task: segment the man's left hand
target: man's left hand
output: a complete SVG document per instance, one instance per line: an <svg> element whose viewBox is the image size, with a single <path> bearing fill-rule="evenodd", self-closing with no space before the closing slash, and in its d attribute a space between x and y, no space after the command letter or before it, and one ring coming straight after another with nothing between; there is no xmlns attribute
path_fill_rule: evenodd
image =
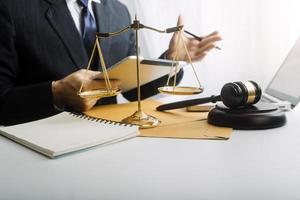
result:
<svg viewBox="0 0 300 200"><path fill-rule="evenodd" d="M194 38L188 37L184 34L182 34L183 38L182 39L184 40L179 40L180 42L177 49L178 57L177 59L181 61L185 61L189 62L189 59L184 46L182 42L184 42L185 43L191 57L192 62L200 61L206 56L208 52L216 47L215 43L221 40L222 40L218 32L214 32L206 36L200 41L198 39ZM176 50L178 38L181 34L178 32L173 35L173 36L170 42L168 51L166 53L166 58L172 60L173 60L176 55ZM183 25L183 18L180 14L177 24L178 26Z"/></svg>

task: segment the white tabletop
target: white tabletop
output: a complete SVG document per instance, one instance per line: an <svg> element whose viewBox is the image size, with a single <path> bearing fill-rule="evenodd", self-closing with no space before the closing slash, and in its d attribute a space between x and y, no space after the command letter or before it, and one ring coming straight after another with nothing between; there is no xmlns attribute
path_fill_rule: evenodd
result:
<svg viewBox="0 0 300 200"><path fill-rule="evenodd" d="M19 145L5 138L0 137L0 199L10 199L51 200L70 199L74 200L105 199L125 199L136 200L146 199L171 200L182 199L186 200L193 199L273 199L300 199L300 130L299 111L288 112L288 124L281 128L263 131L235 131L229 141L217 141L162 139L137 138L121 143L105 147L92 149L52 160Z"/></svg>

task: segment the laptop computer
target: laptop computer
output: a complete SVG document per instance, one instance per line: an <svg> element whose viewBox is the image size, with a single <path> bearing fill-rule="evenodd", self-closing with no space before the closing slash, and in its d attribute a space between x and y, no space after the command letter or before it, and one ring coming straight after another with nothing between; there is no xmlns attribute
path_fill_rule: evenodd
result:
<svg viewBox="0 0 300 200"><path fill-rule="evenodd" d="M289 111L295 107L299 103L300 99L300 36L284 61L275 75L272 79L263 93L261 100L261 102L266 102L270 103L275 104L281 109L285 111ZM197 105L188 107L186 111L195 112L206 112L210 110L215 107L215 103L209 103L207 104Z"/></svg>
<svg viewBox="0 0 300 200"><path fill-rule="evenodd" d="M265 90L262 97L262 102L268 102L273 103L278 105L280 109L288 111L292 109L299 103L300 99L300 36L277 72Z"/></svg>

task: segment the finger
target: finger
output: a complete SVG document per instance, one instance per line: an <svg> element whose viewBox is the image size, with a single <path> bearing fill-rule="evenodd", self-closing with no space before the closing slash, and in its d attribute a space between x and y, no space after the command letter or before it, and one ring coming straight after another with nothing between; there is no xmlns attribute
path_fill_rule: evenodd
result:
<svg viewBox="0 0 300 200"><path fill-rule="evenodd" d="M193 47L199 48L200 42L199 40L191 38L189 38L187 45L188 48L190 49L191 48L195 48Z"/></svg>
<svg viewBox="0 0 300 200"><path fill-rule="evenodd" d="M200 50L198 47L197 51L195 48L193 51L190 51L190 54L192 58L199 55L200 54L204 53L208 53L210 51L214 48L215 48L215 45L211 44L210 44L206 46L201 48Z"/></svg>
<svg viewBox="0 0 300 200"><path fill-rule="evenodd" d="M90 76L95 76L100 74L102 73L98 71L94 71L85 69L82 69L80 70L76 73L83 74Z"/></svg>
<svg viewBox="0 0 300 200"><path fill-rule="evenodd" d="M204 39L199 43L199 46L200 48L207 45L208 44L217 42L223 39L218 35L214 35L216 36L212 36Z"/></svg>
<svg viewBox="0 0 300 200"><path fill-rule="evenodd" d="M84 86L84 90L90 90L105 89L106 87L106 85L104 80L89 80L85 82Z"/></svg>
<svg viewBox="0 0 300 200"><path fill-rule="evenodd" d="M190 53L198 53L201 49L197 46L193 46L195 47L191 47L189 50Z"/></svg>
<svg viewBox="0 0 300 200"><path fill-rule="evenodd" d="M76 72L79 76L79 78L84 80L86 81L90 79L92 80L93 79L97 79L95 78L100 77L101 73L102 72L96 71L94 71L83 69L81 70L77 72Z"/></svg>
<svg viewBox="0 0 300 200"><path fill-rule="evenodd" d="M89 90L106 89L108 88L108 86L105 81L106 80L100 79L93 79L95 80L91 80L84 85L85 89ZM111 81L110 79L110 83L113 89L118 89L121 83L121 81L116 79L112 79Z"/></svg>
<svg viewBox="0 0 300 200"><path fill-rule="evenodd" d="M206 52L202 52L202 53L195 55L192 60L194 62L200 61L208 54Z"/></svg>
<svg viewBox="0 0 300 200"><path fill-rule="evenodd" d="M216 47L211 41L207 42L202 42L201 45L193 45L189 47L189 53L191 56L192 61L198 61L203 58L204 58L204 57L208 52Z"/></svg>
<svg viewBox="0 0 300 200"><path fill-rule="evenodd" d="M217 35L213 35L208 37L203 38L202 42L203 41L213 41L213 42L222 40L222 37L220 35L216 34Z"/></svg>
<svg viewBox="0 0 300 200"><path fill-rule="evenodd" d="M100 98L89 98L89 101L88 99L87 105L91 108L97 103Z"/></svg>
<svg viewBox="0 0 300 200"><path fill-rule="evenodd" d="M182 15L181 14L178 16L177 25L178 26L183 26L184 24L184 20ZM177 31L173 34L172 41L175 43L176 42L179 35L179 32Z"/></svg>
<svg viewBox="0 0 300 200"><path fill-rule="evenodd" d="M111 79L110 82L113 89L115 89L119 88L120 84L121 86L121 81L118 79Z"/></svg>
<svg viewBox="0 0 300 200"><path fill-rule="evenodd" d="M210 37L215 35L219 35L219 32L217 31L215 31L206 36L204 37Z"/></svg>
<svg viewBox="0 0 300 200"><path fill-rule="evenodd" d="M180 14L178 17L177 26L183 26L184 24L184 19L182 15Z"/></svg>
<svg viewBox="0 0 300 200"><path fill-rule="evenodd" d="M217 34L213 34L208 37L208 36L203 38L203 40L199 41L198 39L192 38L186 38L188 39L188 43L187 44L188 48L194 48L192 47L197 46L198 48L211 42L216 42L222 40L222 38L216 33Z"/></svg>
<svg viewBox="0 0 300 200"><path fill-rule="evenodd" d="M200 48L198 52L207 52L211 50L216 47L214 44L210 43L211 44L206 44L208 45L201 47L203 48Z"/></svg>
<svg viewBox="0 0 300 200"><path fill-rule="evenodd" d="M204 48L198 51L193 53L192 58L193 61L199 61L199 59L201 59L205 57L208 53L210 51L214 48L215 48L215 45L211 44L204 47Z"/></svg>
<svg viewBox="0 0 300 200"><path fill-rule="evenodd" d="M218 40L222 40L222 37L218 34L217 34L204 38L204 40L210 38L217 38Z"/></svg>
<svg viewBox="0 0 300 200"><path fill-rule="evenodd" d="M89 77L87 78L92 79L96 79L100 77L101 76L101 72L97 71L87 70L87 74Z"/></svg>
<svg viewBox="0 0 300 200"><path fill-rule="evenodd" d="M82 103L80 107L80 110L85 112L89 110L95 106L99 99L100 98L87 98L89 99L85 99Z"/></svg>

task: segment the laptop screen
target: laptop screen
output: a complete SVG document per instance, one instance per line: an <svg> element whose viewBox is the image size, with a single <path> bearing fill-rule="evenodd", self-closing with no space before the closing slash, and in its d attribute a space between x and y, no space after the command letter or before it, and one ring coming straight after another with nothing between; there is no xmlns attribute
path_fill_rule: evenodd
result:
<svg viewBox="0 0 300 200"><path fill-rule="evenodd" d="M284 101L288 101L292 103L293 106L297 105L300 99L300 38L299 38L287 57L278 71L267 88L266 93L279 99Z"/></svg>

